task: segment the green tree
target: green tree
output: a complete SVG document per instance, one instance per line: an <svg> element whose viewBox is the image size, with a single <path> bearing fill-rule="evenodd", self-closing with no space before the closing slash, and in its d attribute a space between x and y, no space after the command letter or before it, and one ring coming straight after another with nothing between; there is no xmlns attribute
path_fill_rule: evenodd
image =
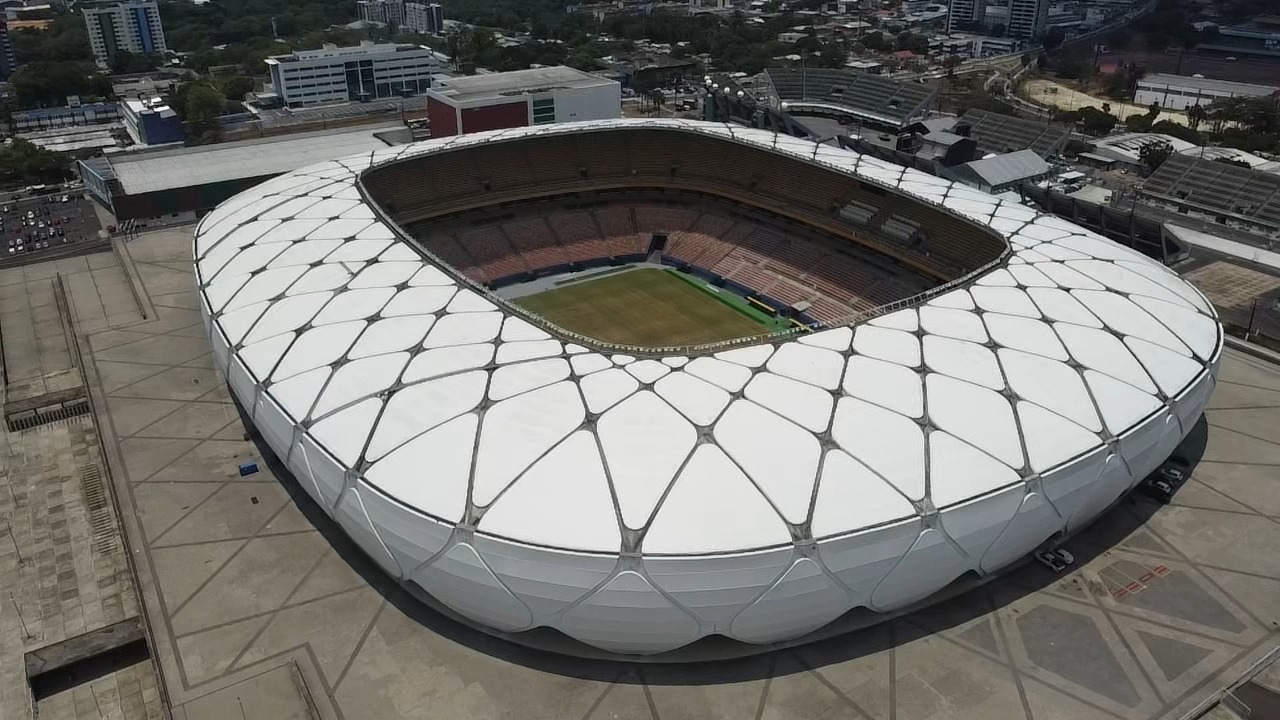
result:
<svg viewBox="0 0 1280 720"><path fill-rule="evenodd" d="M1206 141L1203 135L1190 127L1167 120L1163 120L1155 123L1151 126L1150 131L1170 136L1181 139L1196 145L1205 145Z"/></svg>
<svg viewBox="0 0 1280 720"><path fill-rule="evenodd" d="M145 54L136 54L120 49L111 60L111 74L126 74L147 72L154 70L162 64L163 60L159 55L153 53Z"/></svg>
<svg viewBox="0 0 1280 720"><path fill-rule="evenodd" d="M48 151L20 138L13 138L0 145L0 187L11 188L34 184L58 183L68 179L71 175L69 158L65 154Z"/></svg>
<svg viewBox="0 0 1280 720"><path fill-rule="evenodd" d="M221 115L226 103L226 98L208 82L199 81L180 84L174 94L174 109L186 123L201 123L208 122Z"/></svg>
<svg viewBox="0 0 1280 720"><path fill-rule="evenodd" d="M16 57L20 64L39 62L74 61L92 61L93 58L83 18L80 13L68 13L55 16L45 30L23 29L12 31L11 35Z"/></svg>
<svg viewBox="0 0 1280 720"><path fill-rule="evenodd" d="M1149 172L1153 172L1162 164L1166 161L1173 152L1172 144L1164 141L1158 141L1145 144L1139 149L1139 159L1148 170Z"/></svg>
<svg viewBox="0 0 1280 720"><path fill-rule="evenodd" d="M253 78L244 76L233 76L235 77L225 78L219 82L221 92L228 100L239 101L243 101L246 94L253 92L256 86L256 84Z"/></svg>
<svg viewBox="0 0 1280 720"><path fill-rule="evenodd" d="M85 100L104 97L110 93L110 81L100 74L92 64L68 61L38 62L19 67L10 77L10 85L20 108L31 108L45 106L61 106L65 104L67 96L76 95Z"/></svg>

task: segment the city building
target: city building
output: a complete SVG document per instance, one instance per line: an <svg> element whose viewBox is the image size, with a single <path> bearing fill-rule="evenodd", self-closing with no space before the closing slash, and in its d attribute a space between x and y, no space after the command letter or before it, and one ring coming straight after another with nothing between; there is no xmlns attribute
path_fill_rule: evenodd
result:
<svg viewBox="0 0 1280 720"><path fill-rule="evenodd" d="M1180 110L1196 105L1208 106L1216 100L1232 97L1276 96L1280 91L1280 87L1219 80L1201 77L1192 77L1159 73L1146 76L1139 80L1135 90L1134 103L1144 107L1156 102L1161 108Z"/></svg>
<svg viewBox="0 0 1280 720"><path fill-rule="evenodd" d="M951 0L947 17L946 30L948 34L962 30L972 30L977 29L983 24L986 14L986 0Z"/></svg>
<svg viewBox="0 0 1280 720"><path fill-rule="evenodd" d="M137 54L161 53L167 51L167 47L156 0L125 0L118 2L87 6L83 8L87 31L95 61L101 68L109 67L116 54L121 51Z"/></svg>
<svg viewBox="0 0 1280 720"><path fill-rule="evenodd" d="M186 136L183 123L174 110L157 97L126 99L121 103L122 117L126 131L136 145L156 145L183 142Z"/></svg>
<svg viewBox="0 0 1280 720"><path fill-rule="evenodd" d="M1045 30L1049 9L1049 0L1010 0L1009 11L1006 33L1007 37L1027 41L1031 41L1040 37Z"/></svg>
<svg viewBox="0 0 1280 720"><path fill-rule="evenodd" d="M6 82L12 74L17 68L17 61L12 41L9 30L8 23L5 19L0 18L0 82Z"/></svg>
<svg viewBox="0 0 1280 720"><path fill-rule="evenodd" d="M972 161L951 169L949 175L953 179L988 193L995 194L1008 190L1014 190L1024 182L1032 182L1051 176L1053 168L1034 151L1029 148L1010 153Z"/></svg>
<svg viewBox="0 0 1280 720"><path fill-rule="evenodd" d="M161 75L144 75L112 76L112 92L118 98L141 98L167 95L173 92L179 82L178 78Z"/></svg>
<svg viewBox="0 0 1280 720"><path fill-rule="evenodd" d="M118 104L113 102L81 104L67 107L47 108L12 112L11 125L14 134L67 127L97 125L121 121L121 112Z"/></svg>
<svg viewBox="0 0 1280 720"><path fill-rule="evenodd" d="M433 34L438 35L444 33L444 21L443 6L439 3L419 3L411 2L405 4L403 30L423 34Z"/></svg>
<svg viewBox="0 0 1280 720"><path fill-rule="evenodd" d="M271 92L278 96L287 108L417 95L431 87L433 75L442 71L446 57L420 45L387 43L381 44L366 41L357 46L343 47L327 44L319 50L299 51L266 59L271 79Z"/></svg>
<svg viewBox="0 0 1280 720"><path fill-rule="evenodd" d="M618 118L621 113L621 85L617 82L563 66L446 79L428 91L428 115L433 138L488 130L566 122Z"/></svg>
<svg viewBox="0 0 1280 720"><path fill-rule="evenodd" d="M77 163L77 171L91 197L110 210L117 220L134 220L142 226L192 221L234 195L276 176L306 166L354 154L367 154L388 146L380 137L385 131L401 127L397 124L375 127L345 128L191 147L156 148L83 159Z"/></svg>
<svg viewBox="0 0 1280 720"><path fill-rule="evenodd" d="M1102 157L1111 159L1135 169L1141 169L1144 165L1141 159L1142 148L1149 144L1160 143L1168 144L1174 153L1185 154L1199 147L1192 143L1166 134L1136 132L1138 133L1126 133L1101 139L1094 142L1093 153Z"/></svg>
<svg viewBox="0 0 1280 720"><path fill-rule="evenodd" d="M363 21L388 25L400 26L404 25L405 7L403 0L358 0L357 5L358 17Z"/></svg>

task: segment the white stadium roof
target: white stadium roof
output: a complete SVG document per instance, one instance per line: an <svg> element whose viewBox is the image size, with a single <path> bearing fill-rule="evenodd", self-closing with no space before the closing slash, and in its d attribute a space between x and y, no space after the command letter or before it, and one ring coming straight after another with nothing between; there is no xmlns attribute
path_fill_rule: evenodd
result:
<svg viewBox="0 0 1280 720"><path fill-rule="evenodd" d="M858 606L885 613L919 602L966 572L987 575L1021 558L1052 535L1080 528L1163 461L1200 416L1214 385L1223 337L1213 309L1197 290L1150 259L1059 218L872 158L763 131L682 120L616 120L482 133L379 150L298 170L235 197L208 215L197 229L195 247L202 305L217 361L264 438L311 495L383 569L487 629L507 634L546 625L598 649L657 654L718 633L750 644L798 639ZM394 159L547 133L578 133L626 125L705 134L823 165L986 225L1006 239L1012 252L977 279L868 322L768 344L670 354L626 352L539 326L420 254L356 189L361 171Z"/></svg>

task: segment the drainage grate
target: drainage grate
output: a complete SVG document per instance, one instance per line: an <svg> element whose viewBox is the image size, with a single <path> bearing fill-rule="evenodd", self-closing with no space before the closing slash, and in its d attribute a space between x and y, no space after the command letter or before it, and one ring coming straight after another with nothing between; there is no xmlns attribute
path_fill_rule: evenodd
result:
<svg viewBox="0 0 1280 720"><path fill-rule="evenodd" d="M81 467L80 474L82 494L86 502L95 552L108 553L116 550L116 533L100 468L95 464Z"/></svg>
<svg viewBox="0 0 1280 720"><path fill-rule="evenodd" d="M7 424L10 432L23 431L89 414L90 410L88 402L83 399L78 399L47 409L41 409L28 411L7 417Z"/></svg>

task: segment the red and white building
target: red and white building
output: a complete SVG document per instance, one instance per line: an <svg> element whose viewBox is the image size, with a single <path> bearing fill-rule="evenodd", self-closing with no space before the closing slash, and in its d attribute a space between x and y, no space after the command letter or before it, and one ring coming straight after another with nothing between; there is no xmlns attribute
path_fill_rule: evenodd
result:
<svg viewBox="0 0 1280 720"><path fill-rule="evenodd" d="M427 108L432 138L498 129L557 123L618 118L621 114L621 87L618 82L563 66L441 79L427 92L428 102Z"/></svg>

